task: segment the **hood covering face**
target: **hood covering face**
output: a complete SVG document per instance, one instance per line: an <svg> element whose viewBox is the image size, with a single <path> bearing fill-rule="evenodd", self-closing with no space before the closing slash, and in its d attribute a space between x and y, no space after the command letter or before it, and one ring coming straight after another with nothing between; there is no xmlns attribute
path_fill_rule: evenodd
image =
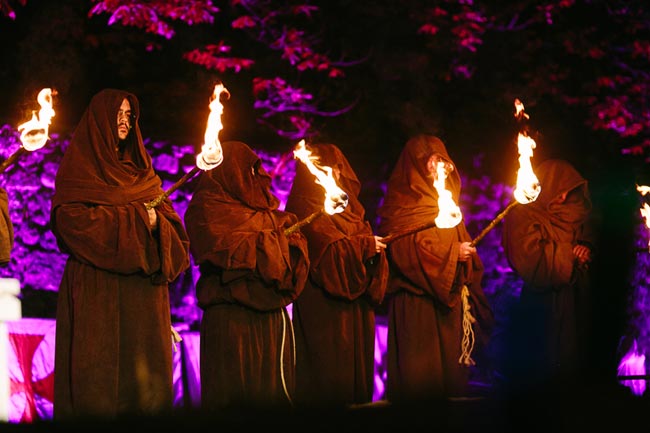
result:
<svg viewBox="0 0 650 433"><path fill-rule="evenodd" d="M288 305L301 293L307 280L309 265L306 238L298 232L286 237L282 232L297 220L295 215L277 209L279 202L270 191L272 177L262 168L261 159L245 143L237 141L227 141L222 144L224 162L213 169L201 173L190 203L185 214L185 223L190 240L190 248L196 263L201 266L201 276L197 284L197 298L201 306L235 302L262 311L266 311Z"/></svg>
<svg viewBox="0 0 650 433"><path fill-rule="evenodd" d="M542 162L535 171L541 185L541 190L538 198L533 202L526 205L531 211L546 214L550 222L556 227L570 231L573 226L581 224L587 219L592 207L588 189L588 183L573 166L566 161L553 159ZM566 193L565 202L560 202L560 197Z"/></svg>
<svg viewBox="0 0 650 433"><path fill-rule="evenodd" d="M154 171L151 158L145 149L138 121L140 113L138 100L135 95L125 91L113 89L105 89L94 96L79 123L61 162L56 178L56 191L53 198L53 208L63 203L82 202L109 205L125 204L137 201L145 202L162 194L161 181ZM117 114L125 97L130 102L132 114L132 128L122 145L123 149L122 156L115 150L120 144L117 127Z"/></svg>
<svg viewBox="0 0 650 433"><path fill-rule="evenodd" d="M219 201L223 203L232 202L258 211L275 210L279 205L279 201L271 192L272 178L262 166L262 162L258 155L243 142L235 141L223 143L224 149L224 163L208 172L211 179L214 183L211 188L214 194L219 195Z"/></svg>
<svg viewBox="0 0 650 433"><path fill-rule="evenodd" d="M405 146L388 181L387 193L382 206L378 211L381 221L378 232L383 235L400 232L432 221L439 215L438 194L433 184L433 178L427 169L427 162L432 155L436 155L455 168L448 175L444 187L451 192L454 202L459 203L461 184L460 176L448 153L444 144L439 138L429 135L418 135L409 140Z"/></svg>
<svg viewBox="0 0 650 433"><path fill-rule="evenodd" d="M372 230L369 224L365 219L365 210L358 198L361 188L361 184L347 159L338 147L333 144L314 144L307 146L313 156L318 157L318 165L331 167L335 173L339 173L338 180L335 176L336 183L348 196L348 204L344 211L333 215L325 215L318 218L304 228L305 233L309 233L310 251L310 258L317 263L328 245L342 238L363 234L372 234ZM323 187L315 182L316 178L303 163L297 162L292 188L286 204L286 210L295 214L299 219L303 219L313 213L323 209L325 197L325 193Z"/></svg>
<svg viewBox="0 0 650 433"><path fill-rule="evenodd" d="M224 162L215 168L201 173L194 194L185 214L186 227L190 236L192 252L198 263L208 260L226 269L232 268L231 255L245 239L244 234L249 235L253 232L257 234L266 229L283 227L295 220L295 216L278 211L279 200L269 191L272 179L262 166L260 157L242 141L227 141L222 143Z"/></svg>

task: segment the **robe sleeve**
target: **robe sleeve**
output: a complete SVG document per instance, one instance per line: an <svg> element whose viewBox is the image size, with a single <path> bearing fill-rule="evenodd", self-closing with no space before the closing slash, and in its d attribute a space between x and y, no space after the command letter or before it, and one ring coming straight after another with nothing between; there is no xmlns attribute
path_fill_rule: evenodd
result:
<svg viewBox="0 0 650 433"><path fill-rule="evenodd" d="M143 204L131 204L118 206L90 205L75 203L60 205L55 212L57 238L62 249L79 261L110 272L125 274L141 273L145 275L155 275L157 280L172 281L189 265L188 244L186 235L178 219L173 215L158 210L159 227L155 231L150 228L147 213Z"/></svg>
<svg viewBox="0 0 650 433"><path fill-rule="evenodd" d="M190 266L190 253L189 238L182 222L179 216L174 210L170 202L166 200L162 204L155 208L158 216L158 222L157 235L154 231L154 236L158 241L158 247L160 262L160 271L154 275L154 282L159 284L172 282L174 280ZM144 207L136 206L137 211L144 212L143 216L148 228L148 216Z"/></svg>
<svg viewBox="0 0 650 433"><path fill-rule="evenodd" d="M459 301L459 292L454 285L460 243L457 239L457 231L449 229L431 228L402 238L395 241L390 245L390 254L394 265L407 281L407 290L419 295L427 295L433 297L443 304L452 307Z"/></svg>
<svg viewBox="0 0 650 433"><path fill-rule="evenodd" d="M226 250L210 250L196 258L201 265L201 277L197 285L197 294L200 305L205 306L215 303L235 301L251 308L266 311L286 306L297 298L304 288L308 276L309 264L306 240L302 234L296 232L288 237L274 230L265 230L259 233L251 232L228 255ZM224 262L236 262L240 265L237 269L224 267Z"/></svg>
<svg viewBox="0 0 650 433"><path fill-rule="evenodd" d="M258 231L244 231L240 232L234 231L220 238L227 236L231 241L227 243L219 243L219 237L215 238L213 243L203 242L206 246L212 244L212 248L197 252L196 259L197 263L209 263L219 268L239 274L243 271L256 272L259 278L266 283L279 283L284 282L291 267L291 261L288 240L275 229L262 229ZM205 235L209 235L208 231Z"/></svg>
<svg viewBox="0 0 650 433"><path fill-rule="evenodd" d="M545 290L555 286L565 285L571 283L573 276L574 263L573 246L571 242L565 241L559 241L551 237L547 228L541 221L535 219L533 215L528 215L515 208L507 218L503 227L503 247L509 262L512 267L529 286L533 289Z"/></svg>
<svg viewBox="0 0 650 433"><path fill-rule="evenodd" d="M340 239L328 245L323 252L318 263L312 264L311 275L317 285L334 297L350 300L355 300L366 292L366 283L370 276L366 267L366 260L371 257L374 250L375 241L373 235L360 235Z"/></svg>

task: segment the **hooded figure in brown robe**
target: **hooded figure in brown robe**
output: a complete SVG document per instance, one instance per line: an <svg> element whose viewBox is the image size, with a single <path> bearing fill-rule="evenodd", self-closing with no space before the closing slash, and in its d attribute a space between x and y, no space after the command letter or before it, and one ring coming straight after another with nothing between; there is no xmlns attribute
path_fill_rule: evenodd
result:
<svg viewBox="0 0 650 433"><path fill-rule="evenodd" d="M167 199L152 211L147 211L144 204L162 194L161 181L154 171L151 159L144 146L137 120L140 114L138 100L132 93L107 88L95 95L80 121L58 169L51 213L51 225L61 251L69 255L58 293L55 359L54 414L56 419L76 417L113 417L121 415L162 413L171 409L173 402L172 377L172 336L168 284L189 266L189 242L181 220ZM125 98L131 111L124 111Z"/></svg>
<svg viewBox="0 0 650 433"><path fill-rule="evenodd" d="M318 165L332 167L337 185L348 195L348 204L343 212L330 215L322 215L301 228L308 240L310 263L310 277L303 293L293 304L293 319L296 332L297 356L297 401L301 404L318 407L370 403L373 397L374 382L375 309L383 299L387 285L388 267L383 245L379 245L370 225L365 219L365 210L358 198L361 186L356 174L339 148L332 144L308 145L312 156L318 158ZM302 219L323 209L325 196L324 188L315 182L315 177L303 163L297 163L296 173L286 209Z"/></svg>
<svg viewBox="0 0 650 433"><path fill-rule="evenodd" d="M524 282L513 327L516 333L511 346L511 378L515 387L545 386L554 382L568 386L580 369L585 369L584 364L590 341L588 331L591 318L591 303L589 269L594 247L594 228L591 216L592 206L587 182L567 160L546 160L534 170L542 188L539 195L532 203L515 206L504 219L502 237L505 254L510 264Z"/></svg>
<svg viewBox="0 0 650 433"><path fill-rule="evenodd" d="M284 230L298 221L295 215L278 210L279 201L271 192L271 177L263 168L261 159L243 142L227 141L222 144L224 160L220 166L201 174L185 215L185 222L191 242L191 253L201 270L196 290L199 305L202 309L200 369L202 408L210 411L235 408L290 408L293 401L295 375L294 338L290 317L285 307L293 302L303 290L308 275L309 265L306 238L298 232L285 237Z"/></svg>
<svg viewBox="0 0 650 433"><path fill-rule="evenodd" d="M4 188L0 188L0 265L5 265L11 260L11 253L14 243L14 234L12 222L10 218L7 192Z"/></svg>
<svg viewBox="0 0 650 433"><path fill-rule="evenodd" d="M388 254L391 270L388 292L388 368L387 399L395 403L405 403L444 398L466 396L470 370L477 352L485 347L493 324L493 314L481 287L483 265L462 220L452 228L433 227L400 237L388 245ZM438 193L433 184L436 161L445 162L451 169L446 179L445 189L451 192L454 203L458 204L461 190L461 179L442 141L434 136L418 135L407 142L389 179L384 203L378 211L381 220L379 230L382 235L395 235L434 221L438 214Z"/></svg>

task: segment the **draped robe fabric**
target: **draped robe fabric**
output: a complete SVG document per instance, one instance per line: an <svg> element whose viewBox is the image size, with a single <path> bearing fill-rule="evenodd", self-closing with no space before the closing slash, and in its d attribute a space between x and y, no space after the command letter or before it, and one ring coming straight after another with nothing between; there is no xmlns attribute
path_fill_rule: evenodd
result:
<svg viewBox="0 0 650 433"><path fill-rule="evenodd" d="M298 221L294 214L278 210L279 201L270 191L271 179L262 166L260 158L243 142L227 141L222 144L224 160L220 166L201 174L185 215L186 225L191 242L191 252L201 272L196 289L199 306L203 309L201 328L201 383L203 408L209 410L246 407L266 408L289 408L293 402L295 381L294 336L290 318L285 307L293 302L302 292L308 275L309 262L306 239L299 231L286 237L283 231Z"/></svg>
<svg viewBox="0 0 650 433"><path fill-rule="evenodd" d="M371 226L365 219L365 211L358 198L361 187L356 175L340 149L331 143L307 146L321 166L329 166L341 174L336 183L349 197L349 204L342 213L320 216L301 229L308 241L310 264L310 277L302 294L294 303L293 312L297 349L297 402L311 406L341 406L372 402L374 383L375 309L383 299L387 285L388 267L385 252L376 253L374 236ZM315 177L303 163L297 163L296 173L286 208L302 219L323 209L325 196L323 187L315 183Z"/></svg>
<svg viewBox="0 0 650 433"><path fill-rule="evenodd" d="M51 225L61 251L69 255L59 287L56 322L54 418L59 419L77 417L113 417L122 415L164 413L172 408L172 337L168 284L189 267L189 240L179 217L167 198L156 209L159 228L152 230L144 203L162 194L161 181L154 171L151 159L144 147L138 123L139 104L134 94L114 89L105 89L94 96L79 123L58 169L51 213ZM118 153L117 113L124 98L129 99L134 119L133 126Z"/></svg>
<svg viewBox="0 0 650 433"><path fill-rule="evenodd" d="M467 264L459 264L458 257L461 242L472 241L462 220L458 225L452 228L430 228L397 239L388 246L388 254L391 270L387 296L388 306L388 338L387 347L388 365L387 398L395 403L416 401L466 395L470 368L460 363L463 316L461 290L464 285L468 287L471 313L478 321L472 325L476 341L472 356L476 359L477 353L485 348L493 323L493 314L481 286L483 264L476 253ZM414 227L418 227L434 220L438 214L438 194L433 185L433 179L427 170L427 161L434 154L453 164L442 141L433 136L420 135L408 140L389 179L384 203L378 211L380 218L379 233L383 236L400 233ZM458 172L455 168L446 178L446 187L451 193L455 203L459 204L461 181Z"/></svg>
<svg viewBox="0 0 650 433"><path fill-rule="evenodd" d="M543 162L534 170L542 188L535 202L514 207L504 219L502 232L504 252L511 266L524 281L518 308L514 316L512 342L508 356L512 357L509 373L518 386L540 386L551 380L566 381L573 378L579 369L585 369L584 364L589 342L589 324L591 317L590 273L588 269L578 265L573 253L573 247L579 244L589 246L593 251L595 244L591 202L587 182L568 161L552 159ZM564 193L568 193L565 203L558 203L558 197Z"/></svg>

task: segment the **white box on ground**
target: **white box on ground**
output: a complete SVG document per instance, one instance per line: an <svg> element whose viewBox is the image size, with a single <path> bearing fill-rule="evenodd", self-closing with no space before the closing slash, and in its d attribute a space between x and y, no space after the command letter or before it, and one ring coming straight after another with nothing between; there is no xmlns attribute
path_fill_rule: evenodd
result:
<svg viewBox="0 0 650 433"><path fill-rule="evenodd" d="M5 321L18 320L22 318L21 307L21 303L18 297L20 293L20 283L17 279L11 278L0 278L0 321Z"/></svg>

